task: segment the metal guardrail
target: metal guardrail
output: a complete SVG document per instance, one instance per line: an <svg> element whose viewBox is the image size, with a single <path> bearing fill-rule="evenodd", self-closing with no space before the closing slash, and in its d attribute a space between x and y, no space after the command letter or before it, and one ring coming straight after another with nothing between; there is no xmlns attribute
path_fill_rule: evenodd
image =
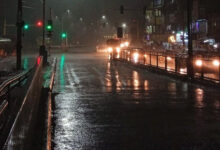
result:
<svg viewBox="0 0 220 150"><path fill-rule="evenodd" d="M117 52L118 51L116 51L111 54L113 59L123 60L123 61L139 65L145 66L150 68L159 70L185 77L186 77L187 73L187 61L188 55L186 54L181 54L174 52L156 51L152 51L139 48L124 48ZM195 53L194 56L193 61L194 75L195 79L197 79L207 81L211 81L211 82L219 84L220 82L220 55L217 53L211 55L207 55L199 53Z"/></svg>
<svg viewBox="0 0 220 150"><path fill-rule="evenodd" d="M0 131L3 126L5 118L6 120L5 115L6 115L5 113L7 109L9 106L9 101L8 103L10 96L10 94L11 90L20 85L24 80L28 78L31 73L31 72L35 66L32 67L32 68L27 71L23 72L18 75L11 78L3 82L0 86Z"/></svg>
<svg viewBox="0 0 220 150"><path fill-rule="evenodd" d="M32 80L25 97L22 102L22 104L17 114L9 134L5 143L3 149L30 149L31 140L33 137L33 133L34 127L36 120L37 112L39 104L41 93L43 78L43 73L42 75L43 67L43 60L42 57L38 63L35 73Z"/></svg>

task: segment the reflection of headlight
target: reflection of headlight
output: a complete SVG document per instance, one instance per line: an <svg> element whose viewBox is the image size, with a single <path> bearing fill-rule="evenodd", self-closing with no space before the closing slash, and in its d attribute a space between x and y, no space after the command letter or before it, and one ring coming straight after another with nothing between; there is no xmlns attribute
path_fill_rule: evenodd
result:
<svg viewBox="0 0 220 150"><path fill-rule="evenodd" d="M213 60L213 62L212 62L214 66L219 66L220 64L220 62L217 60Z"/></svg>
<svg viewBox="0 0 220 150"><path fill-rule="evenodd" d="M139 54L138 53L134 53L133 56L134 62L137 63L138 62Z"/></svg>
<svg viewBox="0 0 220 150"><path fill-rule="evenodd" d="M110 53L114 50L110 47L108 49L109 54Z"/></svg>
<svg viewBox="0 0 220 150"><path fill-rule="evenodd" d="M202 60L196 60L195 62L196 66L201 67L203 64Z"/></svg>
<svg viewBox="0 0 220 150"><path fill-rule="evenodd" d="M117 53L120 53L120 48L118 46L116 49Z"/></svg>

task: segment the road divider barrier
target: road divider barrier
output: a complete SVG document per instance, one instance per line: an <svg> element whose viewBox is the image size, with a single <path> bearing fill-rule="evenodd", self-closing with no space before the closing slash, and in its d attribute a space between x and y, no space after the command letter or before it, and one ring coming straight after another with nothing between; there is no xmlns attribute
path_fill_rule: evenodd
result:
<svg viewBox="0 0 220 150"><path fill-rule="evenodd" d="M35 73L22 104L18 112L15 120L9 134L6 142L4 146L4 149L32 149L30 148L31 138L33 137L32 133L33 133L34 126L36 119L38 106L41 93L43 78L42 72L43 66L43 59L41 58L40 62L36 67Z"/></svg>
<svg viewBox="0 0 220 150"><path fill-rule="evenodd" d="M122 61L136 65L144 66L155 70L155 69L187 78L187 65L188 55L184 53L184 54L177 53L173 52L163 51L153 51L145 50L141 48L123 48L119 51L118 52L116 48L113 52L109 52L110 57L108 58ZM220 84L220 55L217 53L213 53L209 55L205 54L197 54L195 53L193 57L193 62L192 62L194 73L194 78L200 80L211 82L215 84Z"/></svg>

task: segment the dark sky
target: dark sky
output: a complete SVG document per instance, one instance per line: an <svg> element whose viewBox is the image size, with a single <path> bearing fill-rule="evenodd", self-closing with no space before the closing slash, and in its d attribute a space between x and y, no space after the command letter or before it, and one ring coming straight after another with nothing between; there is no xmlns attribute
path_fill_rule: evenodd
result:
<svg viewBox="0 0 220 150"><path fill-rule="evenodd" d="M83 17L94 20L95 19L103 14L107 14L105 15L110 16L118 15L119 14L119 10L120 5L124 5L126 9L127 8L131 8L140 9L147 0L46 0L48 9L47 8L48 11L50 7L52 7L54 16L55 15L60 16L68 9L73 13L73 16L78 17ZM29 20L36 19L41 17L41 1L43 0L23 0L24 2L24 6L32 7L30 8L24 8L24 18ZM2 5L4 1L5 1L5 11L7 15L7 19L10 23L15 22L17 6L17 0L5 0L0 0L0 5ZM127 15L131 13L127 12Z"/></svg>
<svg viewBox="0 0 220 150"><path fill-rule="evenodd" d="M68 20L72 20L72 24L76 24L82 17L87 27L94 23L94 24L98 25L97 22L100 22L101 16L105 15L108 23L112 26L116 26L124 22L128 23L139 15L143 13L143 8L145 4L148 0L46 0L47 14L49 17L49 8L52 8L53 20L57 16L60 18L64 16L68 9L71 13L71 18ZM42 0L23 0L24 9L23 16L23 20L28 23L34 25L37 20L41 20L42 16ZM5 15L0 11L1 15L2 16L6 16L7 24L16 24L17 0L0 0L0 7L4 7ZM134 9L137 11L125 11L124 15L121 15L119 9L121 4L127 9ZM16 28L7 28L8 32L13 34L16 33ZM98 26L93 26L94 30L96 30ZM0 21L1 25L3 21L1 17ZM38 29L31 29L36 30L38 33ZM47 16L46 21L49 18Z"/></svg>

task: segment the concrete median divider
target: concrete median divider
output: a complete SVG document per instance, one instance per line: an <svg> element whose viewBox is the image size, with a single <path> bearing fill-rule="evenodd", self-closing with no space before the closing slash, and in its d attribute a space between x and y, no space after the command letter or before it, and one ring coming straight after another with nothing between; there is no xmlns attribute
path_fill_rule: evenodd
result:
<svg viewBox="0 0 220 150"><path fill-rule="evenodd" d="M31 141L33 136L34 125L35 125L38 107L41 94L42 84L43 80L43 76L42 72L43 68L43 59L41 58L39 63L37 67L32 81L30 86L29 87L26 95L21 106L21 107L18 112L15 120L9 134L6 142L4 146L4 149L20 149L24 150L27 149L31 149L30 146Z"/></svg>
<svg viewBox="0 0 220 150"><path fill-rule="evenodd" d="M52 92L54 84L55 75L56 71L56 67L57 59L55 59L53 65L51 76L49 87L48 98L47 103L48 101L48 106L47 111L48 109L47 115L47 119L46 132L47 136L46 143L46 148L44 149L49 150L51 150L52 142Z"/></svg>

